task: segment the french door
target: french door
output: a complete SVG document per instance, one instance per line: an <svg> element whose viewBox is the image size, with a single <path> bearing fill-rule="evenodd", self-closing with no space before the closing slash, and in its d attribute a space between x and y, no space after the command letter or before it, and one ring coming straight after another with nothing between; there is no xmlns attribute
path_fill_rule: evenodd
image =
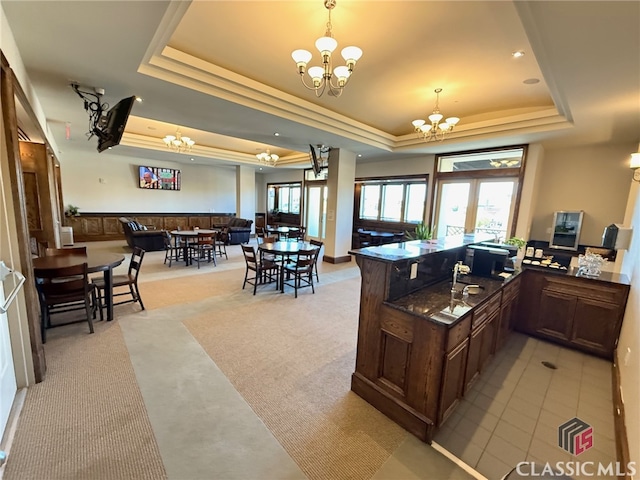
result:
<svg viewBox="0 0 640 480"><path fill-rule="evenodd" d="M469 233L487 233L495 236L497 240L503 241L510 236L513 222L518 181L518 177L499 177L501 178L439 180L436 210L436 233L438 237L448 236Z"/></svg>
<svg viewBox="0 0 640 480"><path fill-rule="evenodd" d="M327 193L327 189L326 182L308 182L305 188L305 221L307 238L323 241L325 237L326 219Z"/></svg>

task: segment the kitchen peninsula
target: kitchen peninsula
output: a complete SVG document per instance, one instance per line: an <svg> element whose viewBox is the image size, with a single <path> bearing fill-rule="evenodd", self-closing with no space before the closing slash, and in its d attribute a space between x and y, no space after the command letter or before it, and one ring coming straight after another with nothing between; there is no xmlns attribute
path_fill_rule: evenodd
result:
<svg viewBox="0 0 640 480"><path fill-rule="evenodd" d="M351 390L422 440L430 443L435 429L444 424L457 405L506 341L512 329L610 359L617 342L629 290L628 280L622 275L604 274L599 278L580 278L574 270L553 272L530 269L515 272L505 280L467 275L460 277L461 282L452 289L452 271L456 262L465 260L466 246L488 240L477 235L442 238L435 242L414 241L353 250L362 277L356 362L351 384ZM462 295L466 284L481 285L477 295Z"/></svg>
<svg viewBox="0 0 640 480"><path fill-rule="evenodd" d="M463 282L481 285L480 293L463 298L462 291L465 284L457 285L454 293L451 285L453 266L465 258L467 245L489 240L485 235L466 235L441 239L436 242L413 241L377 247L369 247L352 251L362 275L356 368L352 378L352 390L423 441L431 442L434 427L444 423L459 401L488 363L512 326L519 281L518 274L513 275L508 282L482 277L464 276Z"/></svg>

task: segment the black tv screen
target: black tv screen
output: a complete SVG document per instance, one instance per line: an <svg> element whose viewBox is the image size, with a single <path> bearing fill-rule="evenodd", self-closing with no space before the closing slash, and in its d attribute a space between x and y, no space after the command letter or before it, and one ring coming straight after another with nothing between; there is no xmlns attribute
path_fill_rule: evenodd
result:
<svg viewBox="0 0 640 480"><path fill-rule="evenodd" d="M122 100L109 110L106 116L106 121L104 127L96 133L99 139L97 148L99 152L103 151L119 144L121 140L129 115L136 97L132 96Z"/></svg>
<svg viewBox="0 0 640 480"><path fill-rule="evenodd" d="M310 152L309 150L309 155L312 168L315 175L317 176L320 174L321 170L321 166L314 147L312 146L314 145L309 144Z"/></svg>
<svg viewBox="0 0 640 480"><path fill-rule="evenodd" d="M168 168L164 168L143 166L139 166L139 187L146 189L179 190L181 187L181 174L180 170Z"/></svg>

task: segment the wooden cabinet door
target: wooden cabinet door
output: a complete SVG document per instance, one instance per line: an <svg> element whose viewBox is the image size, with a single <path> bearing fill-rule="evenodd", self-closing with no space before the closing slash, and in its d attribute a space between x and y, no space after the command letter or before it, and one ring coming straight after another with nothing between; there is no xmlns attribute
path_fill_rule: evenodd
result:
<svg viewBox="0 0 640 480"><path fill-rule="evenodd" d="M512 328L513 318L517 309L517 297L509 299L501 305L499 323L496 339L495 351L500 350L506 341Z"/></svg>
<svg viewBox="0 0 640 480"><path fill-rule="evenodd" d="M483 371L493 356L496 350L496 341L497 331L500 315L500 310L498 309L491 314L485 324L482 330L482 339L479 358L479 370Z"/></svg>
<svg viewBox="0 0 640 480"><path fill-rule="evenodd" d="M459 400L463 396L463 392L465 383L465 374L469 345L469 339L467 338L445 356L441 389L440 390L440 404L438 418L438 425L441 425L453 411Z"/></svg>
<svg viewBox="0 0 640 480"><path fill-rule="evenodd" d="M464 392L466 393L471 387L479 375L480 371L480 358L482 347L482 341L485 324L473 330L469 338L469 350L465 375L465 379Z"/></svg>
<svg viewBox="0 0 640 480"><path fill-rule="evenodd" d="M577 300L577 296L565 294L551 290L543 289L541 293L536 329L538 333L562 340L568 341L570 337Z"/></svg>
<svg viewBox="0 0 640 480"><path fill-rule="evenodd" d="M578 297L576 305L574 319L572 327L570 339L572 343L589 349L608 358L612 357L616 341L622 315L621 309L618 305L593 299Z"/></svg>

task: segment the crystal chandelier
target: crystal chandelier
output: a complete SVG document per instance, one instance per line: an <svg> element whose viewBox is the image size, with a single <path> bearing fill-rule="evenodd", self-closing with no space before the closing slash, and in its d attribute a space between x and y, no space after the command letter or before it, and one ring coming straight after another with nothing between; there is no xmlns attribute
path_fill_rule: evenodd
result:
<svg viewBox="0 0 640 480"><path fill-rule="evenodd" d="M191 151L192 147L196 142L189 137L183 136L178 129L175 135L168 135L163 138L163 140L167 147L179 153L185 153Z"/></svg>
<svg viewBox="0 0 640 480"><path fill-rule="evenodd" d="M267 149L266 152L261 152L263 153L256 154L256 156L260 163L264 164L268 166L275 166L279 158L279 156L275 154L271 154L269 149Z"/></svg>
<svg viewBox="0 0 640 480"><path fill-rule="evenodd" d="M322 66L312 66L307 70L307 64L312 58L311 52L301 49L292 52L292 58L296 62L299 74L303 84L306 88L314 90L317 97L321 97L327 87L330 95L337 97L341 95L356 63L362 55L362 50L354 46L345 47L341 53L346 63L333 69L331 59L332 52L336 49L338 44L332 35L331 11L336 5L336 0L324 0L324 6L329 12L329 19L326 25L327 29L324 36L317 39L315 45L322 57ZM312 79L312 87L306 84L304 77L306 71Z"/></svg>
<svg viewBox="0 0 640 480"><path fill-rule="evenodd" d="M445 117L440 113L439 106L439 95L443 89L439 88L435 89L436 97L436 101L434 109L432 113L428 118L431 123L427 123L425 120L421 119L414 120L412 123L416 132L426 141L443 140L446 134L451 132L460 119L457 117L447 117L443 123L442 120Z"/></svg>

